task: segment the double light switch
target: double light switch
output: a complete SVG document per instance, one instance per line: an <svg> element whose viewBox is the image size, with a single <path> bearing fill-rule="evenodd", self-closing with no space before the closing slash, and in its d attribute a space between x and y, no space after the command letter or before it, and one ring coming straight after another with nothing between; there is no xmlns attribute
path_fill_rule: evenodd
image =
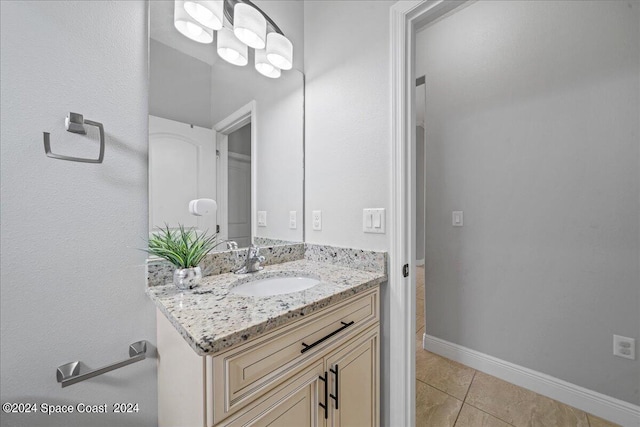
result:
<svg viewBox="0 0 640 427"><path fill-rule="evenodd" d="M385 208L378 208L376 209L363 209L363 231L366 233L376 233L385 234Z"/></svg>

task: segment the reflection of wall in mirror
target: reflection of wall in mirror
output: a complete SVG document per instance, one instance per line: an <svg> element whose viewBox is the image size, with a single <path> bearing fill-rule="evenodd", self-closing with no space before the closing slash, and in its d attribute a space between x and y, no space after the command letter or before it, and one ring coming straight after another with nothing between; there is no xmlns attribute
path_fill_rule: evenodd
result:
<svg viewBox="0 0 640 427"><path fill-rule="evenodd" d="M289 229L289 211L298 212L298 218L302 218L303 162L303 74L296 70L291 70L283 73L279 79L271 79L261 76L253 69L248 67L240 68L225 64L216 64L215 71L212 75L212 89L213 101L212 105L213 123L218 123L249 102L256 100L256 152L252 154L257 164L257 211L268 211L269 220L266 227L256 227L256 236L267 237L292 241L302 241L302 226L293 229ZM216 102L217 98L226 102Z"/></svg>
<svg viewBox="0 0 640 427"><path fill-rule="evenodd" d="M210 65L155 40L151 38L149 49L150 58L149 85L149 114L154 116L207 128L212 129L211 114L211 69Z"/></svg>

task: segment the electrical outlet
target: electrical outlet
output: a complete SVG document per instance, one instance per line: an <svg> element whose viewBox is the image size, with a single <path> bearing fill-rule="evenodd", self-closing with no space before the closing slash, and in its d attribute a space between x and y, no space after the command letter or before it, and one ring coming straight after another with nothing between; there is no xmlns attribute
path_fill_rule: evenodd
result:
<svg viewBox="0 0 640 427"><path fill-rule="evenodd" d="M296 229L297 227L297 215L296 211L290 211L289 214L289 228L292 229Z"/></svg>
<svg viewBox="0 0 640 427"><path fill-rule="evenodd" d="M613 335L613 354L617 356L633 360L635 360L635 339L617 335Z"/></svg>
<svg viewBox="0 0 640 427"><path fill-rule="evenodd" d="M319 210L312 212L312 226L313 230L321 230L322 228L322 212Z"/></svg>

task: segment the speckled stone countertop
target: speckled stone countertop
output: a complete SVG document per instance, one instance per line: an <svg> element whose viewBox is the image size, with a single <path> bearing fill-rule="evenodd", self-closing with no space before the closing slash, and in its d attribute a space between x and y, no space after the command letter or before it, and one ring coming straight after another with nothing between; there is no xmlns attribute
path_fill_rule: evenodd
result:
<svg viewBox="0 0 640 427"><path fill-rule="evenodd" d="M181 291L172 285L151 286L145 291L198 355L210 355L259 335L347 298L362 291L386 282L387 277L382 271L369 271L303 259L284 263L266 266L261 272L239 275L229 273L204 277L200 286L194 289ZM295 276L302 275L319 279L321 283L311 288L297 292L266 297L253 297L237 295L229 292L230 288L238 284L262 278L277 276Z"/></svg>

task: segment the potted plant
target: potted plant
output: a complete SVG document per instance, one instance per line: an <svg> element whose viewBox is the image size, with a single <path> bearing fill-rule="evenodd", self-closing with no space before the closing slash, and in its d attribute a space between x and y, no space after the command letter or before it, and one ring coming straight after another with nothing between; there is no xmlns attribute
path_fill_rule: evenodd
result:
<svg viewBox="0 0 640 427"><path fill-rule="evenodd" d="M196 286L200 283L202 276L202 272L199 264L206 254L212 250L216 245L216 234L211 236L207 236L206 232L199 234L193 229L187 229L182 225L178 225L178 229L172 229L165 223L165 228L161 228L158 232L152 234L149 240L147 252L152 255L165 259L175 267L173 278L173 284L180 289L190 289Z"/></svg>

